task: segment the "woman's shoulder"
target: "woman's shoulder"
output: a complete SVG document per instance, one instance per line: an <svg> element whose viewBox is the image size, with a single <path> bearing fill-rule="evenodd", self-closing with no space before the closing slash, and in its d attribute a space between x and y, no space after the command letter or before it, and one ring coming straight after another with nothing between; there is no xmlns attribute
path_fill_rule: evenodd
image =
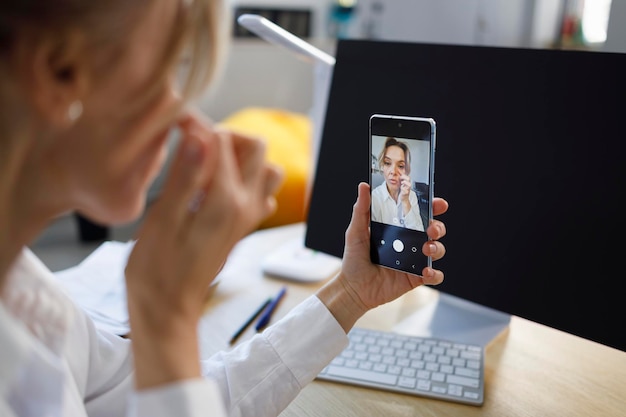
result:
<svg viewBox="0 0 626 417"><path fill-rule="evenodd" d="M386 194L386 185L384 182L372 189L372 194L382 195Z"/></svg>

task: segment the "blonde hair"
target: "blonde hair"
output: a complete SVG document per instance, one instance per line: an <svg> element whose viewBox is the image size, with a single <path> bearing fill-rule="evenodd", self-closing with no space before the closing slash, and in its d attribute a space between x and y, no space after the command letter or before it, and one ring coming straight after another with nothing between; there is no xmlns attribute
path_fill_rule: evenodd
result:
<svg viewBox="0 0 626 417"><path fill-rule="evenodd" d="M7 62L16 38L24 33L34 34L38 36L78 29L85 33L96 47L109 45L123 47L123 40L133 29L133 24L149 6L157 0L1 0L0 5L0 62ZM193 99L205 91L218 72L225 49L230 19L228 15L229 11L225 4L225 0L181 0L175 28L169 44L163 55L162 65L158 66L154 74L155 88L163 80L175 73L182 59L187 64L181 82L181 93L184 100ZM147 99L152 95L149 90L137 100Z"/></svg>
<svg viewBox="0 0 626 417"><path fill-rule="evenodd" d="M398 140L393 137L387 137L384 146L379 154L378 159L379 169L383 170L384 161L386 154L388 148L392 146L396 146L402 149L404 153L405 157L405 170L406 174L410 174L411 168L411 153L409 148L406 142Z"/></svg>
<svg viewBox="0 0 626 417"><path fill-rule="evenodd" d="M185 99L192 99L200 95L216 77L223 64L231 20L228 7L224 4L225 0L189 0L184 3L191 4L186 13L189 20L184 22L187 32L182 46L187 48L189 60L189 70L186 74L182 92ZM180 57L181 50L177 48L171 56ZM172 66L177 64L173 61Z"/></svg>

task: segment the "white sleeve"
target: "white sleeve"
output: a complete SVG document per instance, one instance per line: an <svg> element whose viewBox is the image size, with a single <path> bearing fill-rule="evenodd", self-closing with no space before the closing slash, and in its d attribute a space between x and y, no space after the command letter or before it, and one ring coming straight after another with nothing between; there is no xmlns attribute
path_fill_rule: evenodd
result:
<svg viewBox="0 0 626 417"><path fill-rule="evenodd" d="M78 390L83 399L85 408L90 417L104 417L114 415L124 415L126 409L129 396L133 389L133 377L132 352L129 340L96 328L91 318L84 313L80 308L75 308L74 322L69 333L64 355L72 373Z"/></svg>
<svg viewBox="0 0 626 417"><path fill-rule="evenodd" d="M81 311L77 311L78 320L75 337L83 333L83 344L73 344L76 348L72 355L75 360L70 362L70 368L74 368L75 381L84 398L85 409L90 417L128 416L137 417L187 417L206 416L226 417L220 392L215 382L202 378L185 380L151 389L138 391L134 389L132 354L130 347L130 341L95 328L91 319ZM75 372L78 368L87 372Z"/></svg>
<svg viewBox="0 0 626 417"><path fill-rule="evenodd" d="M192 379L147 390L143 390L135 394L131 401L128 413L129 417L143 416L158 417L209 417L226 417L227 415L223 407L219 389L213 381L202 378Z"/></svg>
<svg viewBox="0 0 626 417"><path fill-rule="evenodd" d="M313 380L326 365L348 345L348 339L344 331L322 302L315 296L310 296L282 319L249 341L238 346L231 351L218 353L203 363L204 374L218 382L224 402L230 416L277 416L297 395L303 387Z"/></svg>

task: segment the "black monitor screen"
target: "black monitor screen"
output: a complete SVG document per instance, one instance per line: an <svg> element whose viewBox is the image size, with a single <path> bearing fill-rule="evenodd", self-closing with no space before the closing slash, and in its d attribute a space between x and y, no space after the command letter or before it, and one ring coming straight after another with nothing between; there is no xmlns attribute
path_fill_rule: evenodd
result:
<svg viewBox="0 0 626 417"><path fill-rule="evenodd" d="M335 65L307 221L306 247L341 256L358 182L367 182L371 161L368 148L368 118L375 113L430 117L437 123L434 194L448 199L450 210L441 218L447 225L446 256L433 264L445 273L445 282L436 289L462 298L554 327L626 351L626 296L623 291L626 227L625 185L626 55L596 52L504 48L348 40L338 41Z"/></svg>

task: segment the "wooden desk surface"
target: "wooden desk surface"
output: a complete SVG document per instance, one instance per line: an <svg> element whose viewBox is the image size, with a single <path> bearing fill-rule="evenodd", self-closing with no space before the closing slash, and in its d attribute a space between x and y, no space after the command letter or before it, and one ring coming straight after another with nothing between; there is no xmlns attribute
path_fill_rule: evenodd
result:
<svg viewBox="0 0 626 417"><path fill-rule="evenodd" d="M479 407L322 381L313 381L280 416L340 416L344 417L383 416L591 416L626 416L626 353L513 315L508 328L491 341L486 349L485 374L485 402ZM315 291L322 283L308 284L292 283L265 276L261 273L260 266L263 257L288 239L304 238L304 224L296 224L257 232L248 237L235 248L221 275L220 282L209 304L208 313L201 324L202 352L205 357L219 350L229 349L228 341L232 335L262 301L274 294L284 285L288 285L288 292L276 313L275 319L284 315L294 306ZM421 287L395 301L367 313L356 325L384 330L407 318L426 301L436 297L437 291L431 288ZM240 342L252 336L253 328L241 336Z"/></svg>

